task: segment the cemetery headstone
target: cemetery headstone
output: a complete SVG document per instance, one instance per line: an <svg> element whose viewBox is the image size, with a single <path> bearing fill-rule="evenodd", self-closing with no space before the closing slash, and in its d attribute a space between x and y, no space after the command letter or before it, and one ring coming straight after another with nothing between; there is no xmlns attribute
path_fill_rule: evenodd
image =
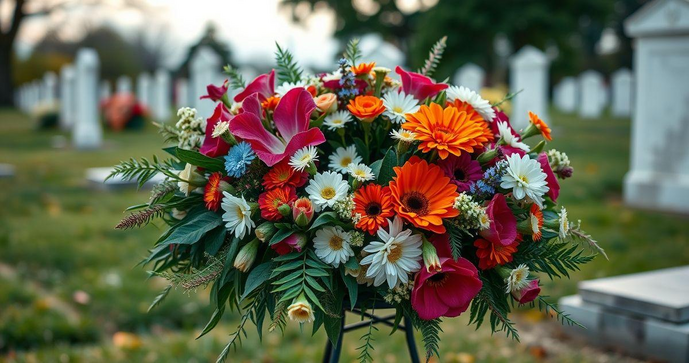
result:
<svg viewBox="0 0 689 363"><path fill-rule="evenodd" d="M631 168L624 181L624 198L626 203L633 206L684 213L689 213L689 127L689 1L660 0L647 4L625 22L626 34L634 39L634 70L635 96L631 137Z"/></svg>
<svg viewBox="0 0 689 363"><path fill-rule="evenodd" d="M466 87L478 93L479 93L484 84L485 76L485 71L481 67L477 65L472 63L468 63L459 68L456 72L453 78L453 82L455 85L462 86Z"/></svg>
<svg viewBox="0 0 689 363"><path fill-rule="evenodd" d="M100 97L100 101L102 102L108 99L112 96L112 88L110 82L106 80L103 80L100 85L100 89L99 93Z"/></svg>
<svg viewBox="0 0 689 363"><path fill-rule="evenodd" d="M394 72L394 68L398 65L403 66L405 63L405 55L398 47L386 41L378 34L368 34L360 38L359 45L363 58L375 61L378 66L385 67L393 70L391 76L395 77L398 75Z"/></svg>
<svg viewBox="0 0 689 363"><path fill-rule="evenodd" d="M529 46L525 46L516 53L510 60L510 88L512 93L522 91L512 99L512 114L511 121L513 126L517 129L522 129L529 125L529 121L528 112L530 111L536 114L541 118L550 122L547 112L548 110L548 72L550 63L545 53L535 47Z"/></svg>
<svg viewBox="0 0 689 363"><path fill-rule="evenodd" d="M82 48L77 52L76 61L76 96L77 102L75 123L72 134L74 146L78 149L91 149L100 148L102 141L102 129L99 118L98 81L99 76L100 64L97 52L93 49L89 48Z"/></svg>
<svg viewBox="0 0 689 363"><path fill-rule="evenodd" d="M611 75L612 95L612 112L614 116L621 117L626 117L631 115L632 102L633 98L632 95L633 77L631 71L625 68L622 68Z"/></svg>
<svg viewBox="0 0 689 363"><path fill-rule="evenodd" d="M194 101L194 105L198 112L199 116L205 119L211 116L213 112L215 103L210 100L199 98L207 93L206 88L208 84L216 83L222 78L220 74L222 69L221 58L210 48L206 46L202 46L197 49L190 62L190 73L191 91L190 98Z"/></svg>
<svg viewBox="0 0 689 363"><path fill-rule="evenodd" d="M135 180L126 179L120 175L117 175L107 180L106 179L111 173L113 169L112 167L98 167L94 168L90 168L86 170L86 180L90 187L97 190L102 190L106 191L117 190L128 188L136 188L139 183ZM143 185L144 188L150 188L159 183L165 180L165 176L161 174L157 174Z"/></svg>
<svg viewBox="0 0 689 363"><path fill-rule="evenodd" d="M76 99L75 95L76 83L76 73L73 65L64 65L60 72L60 125L63 130L67 130L71 129L75 121L76 107Z"/></svg>
<svg viewBox="0 0 689 363"><path fill-rule="evenodd" d="M577 105L577 99L578 95L577 88L577 80L573 77L564 77L560 82L557 87L558 91L555 100L556 107L560 110L567 113L571 113L576 111Z"/></svg>
<svg viewBox="0 0 689 363"><path fill-rule="evenodd" d="M171 115L170 108L171 108L170 95L171 90L170 85L170 76L167 70L163 69L160 69L155 72L153 103L153 115L156 120L160 122L165 122L169 120Z"/></svg>
<svg viewBox="0 0 689 363"><path fill-rule="evenodd" d="M152 105L151 102L152 101L151 96L152 92L151 85L151 76L147 73L143 73L138 76L136 84L136 88L137 90L136 94L138 102L148 109L150 110Z"/></svg>
<svg viewBox="0 0 689 363"><path fill-rule="evenodd" d="M7 178L12 178L15 174L15 169L13 165L9 164L4 164L0 163L0 179Z"/></svg>
<svg viewBox="0 0 689 363"><path fill-rule="evenodd" d="M597 118L601 116L603 109L604 103L601 99L605 98L604 91L603 78L601 74L593 70L589 70L582 73L579 78L579 115L583 118Z"/></svg>
<svg viewBox="0 0 689 363"><path fill-rule="evenodd" d="M130 77L124 75L119 77L118 78L116 82L116 92L119 93L131 94L132 92L132 81Z"/></svg>
<svg viewBox="0 0 689 363"><path fill-rule="evenodd" d="M175 102L176 108L189 107L194 104L190 101L189 92L189 84L187 79L177 79L176 83Z"/></svg>
<svg viewBox="0 0 689 363"><path fill-rule="evenodd" d="M45 72L43 79L43 98L42 102L46 105L52 105L56 102L57 96L56 98L57 86L57 77L55 73L51 72Z"/></svg>

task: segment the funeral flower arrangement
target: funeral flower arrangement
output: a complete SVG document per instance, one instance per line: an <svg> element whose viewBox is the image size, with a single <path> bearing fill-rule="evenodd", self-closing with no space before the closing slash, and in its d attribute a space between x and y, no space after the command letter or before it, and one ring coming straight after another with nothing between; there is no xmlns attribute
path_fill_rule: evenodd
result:
<svg viewBox="0 0 689 363"><path fill-rule="evenodd" d="M568 219L567 209L556 205L561 182L574 172L565 153L544 148L551 139L551 128L535 114L529 113L530 126L516 131L505 113L470 89L430 79L444 49L443 39L434 46L423 68L415 73L396 66L395 71L361 60L356 41L351 41L333 73L304 75L289 52L277 46L277 68L246 83L234 68L225 67L228 79L222 86L209 85L207 97L218 104L206 120L192 108L180 108L176 125L161 125L170 158L134 159L119 164L113 173L144 183L159 172L168 179L155 187L148 202L134 207L116 228L142 226L157 218L167 227L143 262L153 267L151 273L171 281L151 306L159 304L174 286L189 291L210 286L210 299L216 310L201 335L213 329L225 311L236 311L242 318L220 359L245 335L245 324L251 320L258 328L259 339L264 325L282 330L289 321L324 329L332 342L339 340L342 310L354 307L369 311L384 306L397 309L396 325L405 316L421 331L428 357L438 352L441 318L470 313L471 322L480 326L487 315L491 329L519 338L508 313L521 303L542 309L568 324L575 323L540 295L539 278L560 278L592 259L600 250L594 240ZM372 324L361 348L361 360L370 360Z"/></svg>

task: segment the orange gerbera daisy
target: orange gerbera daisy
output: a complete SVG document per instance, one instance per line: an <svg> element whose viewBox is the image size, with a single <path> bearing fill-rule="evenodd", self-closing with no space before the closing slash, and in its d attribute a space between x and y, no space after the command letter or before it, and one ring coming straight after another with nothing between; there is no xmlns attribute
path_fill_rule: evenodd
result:
<svg viewBox="0 0 689 363"><path fill-rule="evenodd" d="M517 252L517 248L521 240L518 234L517 239L511 244L506 246L499 243L496 244L484 239L480 238L475 241L474 245L477 249L476 253L479 260L479 268L483 270L491 269L498 265L503 265L513 260L513 254Z"/></svg>
<svg viewBox="0 0 689 363"><path fill-rule="evenodd" d="M365 231L372 235L375 234L380 227L387 227L388 223L387 219L393 216L393 209L390 192L389 188L379 185L371 183L358 189L355 193L353 199L355 206L353 212L354 216L358 214L360 217L355 227Z"/></svg>
<svg viewBox="0 0 689 363"><path fill-rule="evenodd" d="M547 124L542 120L534 113L529 111L528 116L529 114L529 119L531 124L536 127L542 136L542 137L548 141L552 141L551 130Z"/></svg>
<svg viewBox="0 0 689 363"><path fill-rule="evenodd" d="M289 160L286 159L272 167L268 173L264 175L262 184L267 189L285 186L292 186L296 188L305 184L308 178L308 173L297 171L289 165Z"/></svg>
<svg viewBox="0 0 689 363"><path fill-rule="evenodd" d="M445 233L446 229L443 225L443 219L455 217L460 213L453 206L455 199L458 195L456 190L457 186L451 183L449 179L437 165L429 164L417 157L413 157L402 166L394 168L396 175L389 184L394 208L397 214L415 226L436 233Z"/></svg>
<svg viewBox="0 0 689 363"><path fill-rule="evenodd" d="M362 121L367 122L372 122L374 118L381 114L386 110L381 99L374 96L357 96L355 99L351 100L347 108L351 113Z"/></svg>
<svg viewBox="0 0 689 363"><path fill-rule="evenodd" d="M369 63L359 63L358 65L354 66L351 67L351 71L356 75L366 75L370 74L373 68L374 68L376 64L375 62L371 62Z"/></svg>
<svg viewBox="0 0 689 363"><path fill-rule="evenodd" d="M456 98L454 102L447 102L447 107L453 107L457 108L459 112L463 111L467 113L467 118L482 125L483 127L483 133L486 138L488 143L494 141L494 135L491 129L489 124L469 103L462 101Z"/></svg>
<svg viewBox="0 0 689 363"><path fill-rule="evenodd" d="M541 230L543 226L543 214L540 208L535 203L530 206L529 220L529 224L531 228L532 232L532 239L535 241L540 241L542 237L542 232Z"/></svg>
<svg viewBox="0 0 689 363"><path fill-rule="evenodd" d="M484 121L479 122L468 117L467 111L460 111L454 107L448 107L444 109L436 103L431 103L430 107L422 105L417 113L406 115L407 122L402 124L402 128L416 133L416 139L420 141L419 149L426 153L436 149L441 159L445 159L451 154L458 156L463 152L473 153L476 148L480 148L489 141L485 134Z"/></svg>
<svg viewBox="0 0 689 363"><path fill-rule="evenodd" d="M284 187L271 189L259 195L258 202L261 213L261 217L270 221L277 221L283 218L282 214L277 209L284 204L290 204L297 199L295 188L290 186L286 186Z"/></svg>
<svg viewBox="0 0 689 363"><path fill-rule="evenodd" d="M223 196L223 187L222 183L227 184L228 177L223 177L220 172L214 172L209 176L209 180L204 189L203 199L206 204L206 209L213 211L217 211L221 203Z"/></svg>
<svg viewBox="0 0 689 363"><path fill-rule="evenodd" d="M261 103L262 109L267 110L274 111L278 104L280 100L280 96L271 96Z"/></svg>

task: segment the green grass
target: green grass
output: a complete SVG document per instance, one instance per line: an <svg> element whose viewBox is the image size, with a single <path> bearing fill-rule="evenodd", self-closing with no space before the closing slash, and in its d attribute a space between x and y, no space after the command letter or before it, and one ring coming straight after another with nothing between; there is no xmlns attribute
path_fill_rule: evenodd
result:
<svg viewBox="0 0 689 363"><path fill-rule="evenodd" d="M147 280L146 269L135 266L161 231L156 225L133 231L115 231L113 227L123 215L124 208L148 198L145 191L102 192L89 189L84 179L86 167L108 166L128 157L161 155L159 138L151 126L143 132L105 133L105 145L101 150L84 152L51 148L52 139L61 135L59 131L36 131L27 117L12 110L0 110L0 163L10 163L16 166L16 177L0 181L0 360L21 361L169 361L211 361L222 349L237 320L229 314L216 331L200 340L194 340L211 314L205 292L188 296L175 291L158 309L146 314L149 303L166 284L157 279ZM552 118L555 140L550 146L567 152L575 169L574 177L563 182L560 202L567 207L571 220L582 219L584 229L593 235L608 252L610 261L600 258L572 275L572 279L545 283L544 293L555 298L576 292L576 282L585 279L689 264L689 242L686 231L687 217L628 209L621 201L622 179L628 168L629 120L606 117L600 120L584 120L555 113ZM533 314L518 316L518 327L525 327L524 344L513 342L483 328L475 333L465 316L445 322L441 353L444 361L461 361L469 356L478 360L531 362L536 360L529 352L535 343L529 339L530 334L553 326L531 322ZM242 348L232 355L233 361L319 361L326 338L322 331L311 339L309 326L302 332L291 323L283 337L278 333L265 333L262 345L251 328ZM382 327L376 335L375 361L407 361L402 335L388 336L389 330ZM597 353L574 349L550 352L550 357L556 361L595 361ZM112 335L119 331L134 332L142 339L140 347L128 349L113 346ZM360 332L346 337L342 361L356 359ZM77 303L73 297L80 290L91 296L87 304Z"/></svg>

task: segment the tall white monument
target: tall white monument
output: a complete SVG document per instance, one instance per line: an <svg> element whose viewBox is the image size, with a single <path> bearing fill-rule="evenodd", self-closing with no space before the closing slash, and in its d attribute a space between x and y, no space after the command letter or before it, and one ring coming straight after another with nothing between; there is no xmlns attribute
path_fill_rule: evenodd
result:
<svg viewBox="0 0 689 363"><path fill-rule="evenodd" d="M72 133L74 146L78 149L91 149L100 148L102 141L102 129L99 118L99 95L98 93L100 64L97 52L93 49L89 48L82 48L77 52L76 61L76 99L78 100L76 110L76 118Z"/></svg>
<svg viewBox="0 0 689 363"><path fill-rule="evenodd" d="M468 88L478 93L479 93L484 84L485 78L485 71L481 67L477 65L472 63L468 63L459 68L456 72L453 78L453 84L459 86L463 86Z"/></svg>
<svg viewBox="0 0 689 363"><path fill-rule="evenodd" d="M171 116L171 104L170 97L171 93L170 76L167 70L163 69L158 69L155 74L153 91L154 90L152 104L153 115L156 120L160 122L165 122L169 120Z"/></svg>
<svg viewBox="0 0 689 363"><path fill-rule="evenodd" d="M578 96L577 87L578 87L576 79L573 77L565 77L558 83L557 90L557 94L555 98L555 104L558 109L563 112L570 113L576 111L577 106Z"/></svg>
<svg viewBox="0 0 689 363"><path fill-rule="evenodd" d="M646 5L625 21L626 34L635 40L634 59L635 101L632 122L631 147L631 169L624 179L624 198L627 204L640 207L678 212L689 213L689 135L689 2L682 0L658 0Z"/></svg>
<svg viewBox="0 0 689 363"><path fill-rule="evenodd" d="M52 72L45 72L43 79L43 86L42 84L43 90L42 89L43 97L43 104L48 105L53 105L57 99L56 95L57 91L57 75Z"/></svg>
<svg viewBox="0 0 689 363"><path fill-rule="evenodd" d="M131 94L133 89L132 85L132 81L130 77L124 75L119 77L118 77L116 81L116 93Z"/></svg>
<svg viewBox="0 0 689 363"><path fill-rule="evenodd" d="M612 94L612 115L619 117L626 117L630 116L633 99L632 87L633 85L633 77L631 71L625 68L622 68L612 74L611 78Z"/></svg>
<svg viewBox="0 0 689 363"><path fill-rule="evenodd" d="M605 103L605 89L603 83L603 78L601 74L593 70L589 70L582 73L579 78L579 115L583 118L597 118L601 116Z"/></svg>
<svg viewBox="0 0 689 363"><path fill-rule="evenodd" d="M529 46L525 46L518 51L510 60L510 92L515 92L522 91L512 99L512 109L511 118L512 126L516 129L522 129L529 125L529 121L528 112L530 111L536 114L542 119L550 121L547 114L548 108L548 91L549 79L548 74L550 63L545 53L535 47Z"/></svg>
<svg viewBox="0 0 689 363"><path fill-rule="evenodd" d="M76 73L74 65L64 65L60 72L60 126L63 130L67 130L71 129L75 121L76 107Z"/></svg>
<svg viewBox="0 0 689 363"><path fill-rule="evenodd" d="M190 101L189 92L189 84L187 79L182 78L175 81L175 107L178 109L184 107L189 107L194 104Z"/></svg>
<svg viewBox="0 0 689 363"><path fill-rule="evenodd" d="M142 73L137 77L136 88L136 94L138 102L144 106L150 111L152 105L151 102L152 102L151 95L152 95L151 76L147 73Z"/></svg>
<svg viewBox="0 0 689 363"><path fill-rule="evenodd" d="M221 76L222 65L221 64L221 58L210 47L204 46L197 49L190 62L190 97L194 104L189 106L196 108L199 116L205 119L211 116L214 110L215 104L211 100L199 98L207 93L206 88L209 84L217 83Z"/></svg>

